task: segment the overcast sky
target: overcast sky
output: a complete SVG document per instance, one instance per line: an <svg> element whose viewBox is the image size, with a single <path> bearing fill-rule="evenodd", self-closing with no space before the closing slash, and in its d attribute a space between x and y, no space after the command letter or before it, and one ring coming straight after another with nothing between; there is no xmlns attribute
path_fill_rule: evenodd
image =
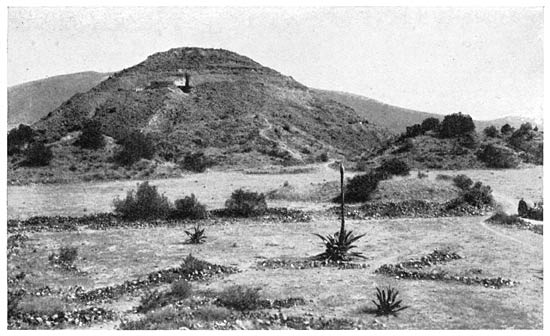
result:
<svg viewBox="0 0 550 336"><path fill-rule="evenodd" d="M476 119L491 119L509 115L521 115L541 119L543 102L543 8L432 8L406 7L238 8L165 7L159 8L78 8L10 7L8 12L7 86L56 75L85 71L111 72L132 66L142 61L150 54L176 47L190 46L224 48L249 57L311 87L356 93L394 105L429 112L446 114L460 111L471 115Z"/></svg>

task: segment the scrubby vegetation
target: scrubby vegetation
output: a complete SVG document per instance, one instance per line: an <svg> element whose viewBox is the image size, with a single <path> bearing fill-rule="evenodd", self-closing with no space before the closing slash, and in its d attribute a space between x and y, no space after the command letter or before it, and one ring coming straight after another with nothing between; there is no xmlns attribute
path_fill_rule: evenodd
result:
<svg viewBox="0 0 550 336"><path fill-rule="evenodd" d="M81 129L81 133L75 144L76 145L82 148L92 149L96 150L104 147L105 143L101 129L101 122L97 120L86 120L82 125Z"/></svg>
<svg viewBox="0 0 550 336"><path fill-rule="evenodd" d="M36 167L49 165L49 164L53 157L53 151L42 142L33 142L25 149L24 154L25 158L21 165Z"/></svg>
<svg viewBox="0 0 550 336"><path fill-rule="evenodd" d="M247 311L257 309L260 302L259 288L252 288L240 285L235 285L225 289L219 294L217 302L218 303L223 306L241 311Z"/></svg>
<svg viewBox="0 0 550 336"><path fill-rule="evenodd" d="M198 201L194 194L191 194L191 196L187 196L182 199L179 199L174 202L175 208L172 212L171 217L178 219L203 219L208 217L208 213L206 210L205 206Z"/></svg>
<svg viewBox="0 0 550 336"><path fill-rule="evenodd" d="M473 180L467 176L463 174L460 174L452 178L454 185L463 190L468 190L473 184Z"/></svg>
<svg viewBox="0 0 550 336"><path fill-rule="evenodd" d="M154 154L154 146L152 140L146 135L138 131L132 131L118 141L118 144L122 146L120 150L114 155L114 161L119 164L125 166L129 166L143 158L144 159L151 159Z"/></svg>
<svg viewBox="0 0 550 336"><path fill-rule="evenodd" d="M205 171L209 167L213 166L216 163L212 159L208 157L202 152L195 152L186 154L181 164L182 169L200 173Z"/></svg>
<svg viewBox="0 0 550 336"><path fill-rule="evenodd" d="M410 169L407 163L401 160L396 158L392 158L383 162L380 166L376 168L376 172L385 178L391 177L392 175L405 176L409 175Z"/></svg>
<svg viewBox="0 0 550 336"><path fill-rule="evenodd" d="M500 145L489 144L482 149L477 155L480 160L486 163L488 167L495 168L514 168L518 166L519 160L517 156L512 149L508 148L504 146Z"/></svg>
<svg viewBox="0 0 550 336"><path fill-rule="evenodd" d="M449 115L445 116L443 120L439 126L439 135L443 138L450 138L454 137L463 136L475 131L475 126L472 119L469 115L466 115L459 112L459 113Z"/></svg>
<svg viewBox="0 0 550 336"><path fill-rule="evenodd" d="M16 128L14 128L8 132L7 140L8 154L9 156L20 153L22 151L31 143L34 141L35 133L31 127L27 125L21 124Z"/></svg>
<svg viewBox="0 0 550 336"><path fill-rule="evenodd" d="M230 197L225 203L226 208L229 213L234 216L245 217L249 217L261 214L265 212L267 208L267 204L263 193L259 193L242 189L239 189L234 191Z"/></svg>
<svg viewBox="0 0 550 336"><path fill-rule="evenodd" d="M163 195L159 194L156 186L150 186L147 180L139 185L136 192L133 190L129 191L125 199L115 199L113 202L116 214L127 220L150 219L161 219L166 218L170 215L172 207L168 199Z"/></svg>

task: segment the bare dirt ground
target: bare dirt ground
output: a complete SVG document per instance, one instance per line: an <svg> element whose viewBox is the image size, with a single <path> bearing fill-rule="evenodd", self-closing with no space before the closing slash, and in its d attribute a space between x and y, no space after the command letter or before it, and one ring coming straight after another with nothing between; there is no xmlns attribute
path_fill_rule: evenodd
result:
<svg viewBox="0 0 550 336"><path fill-rule="evenodd" d="M260 295L270 299L304 297L306 304L281 310L289 316L337 317L359 321L368 328L399 329L543 329L543 236L528 231L482 223L485 217L375 220L346 220L347 228L367 235L357 242L358 248L367 258L365 269L343 270L327 267L308 269L259 269L257 263L270 258L304 258L322 252L321 241L312 233L329 234L338 229L339 219L333 216L318 214L308 223L282 223L270 221L245 219L232 222L220 220L206 226L207 242L201 245L183 245L189 225L135 229L114 229L106 231L82 230L74 232L52 232L28 233L30 239L21 253L8 260L8 272L24 272L28 274L22 283L28 288L50 287L62 290L77 285L87 289L117 284L142 277L151 272L179 265L188 254L213 263L238 267L242 272L193 284L195 289L219 291L234 284L261 288ZM34 215L80 215L95 212L112 211L112 199L117 196L124 197L128 190L135 189L137 181L109 183L8 187L8 218L27 217ZM324 165L309 173L257 175L240 172L210 172L177 179L150 182L172 200L192 192L210 208L221 208L233 190L242 187L264 192L274 189L287 181L298 188L308 188L314 183L339 180L338 173ZM497 289L459 283L423 280L400 280L373 272L384 263L393 264L420 257L440 248L448 248L464 258L435 266L431 269L463 276L498 277L520 282L518 286ZM464 174L491 186L500 199L509 200L508 209L512 210L511 201L522 197L529 201L542 199L542 167L521 170L430 172L429 179L434 181L437 174ZM395 317L377 317L360 311L365 307L375 308L372 302L376 287L389 285L398 288L404 303L410 307ZM75 266L86 274L76 276L55 270L48 262L48 255L64 245L78 246L79 256ZM139 298L125 297L102 306L116 311L120 318L135 319L142 316L131 311L139 303ZM334 205L327 203L316 204L281 201L269 206L284 206L308 209L320 209ZM118 323L91 325L92 329L113 329Z"/></svg>
<svg viewBox="0 0 550 336"><path fill-rule="evenodd" d="M127 192L135 188L140 181L114 181L109 182L44 185L8 186L8 218L24 218L41 215L62 215L79 216L91 213L112 211L112 202L115 197L125 198ZM281 186L285 181L299 190L305 190L316 184L333 181L339 181L339 173L329 168L327 164L310 167L312 172L297 174L250 174L240 171L231 171L227 172L211 171L205 173L187 175L180 178L153 180L149 182L157 186L159 191L172 200L194 193L197 197L208 209L223 208L226 199L238 188L245 188L260 192L266 192ZM496 200L504 206L507 212L514 214L517 210L517 203L522 197L531 202L542 200L542 167L513 170L476 170L454 171L430 171L428 175L433 182L438 174L456 175L463 174L492 187ZM283 206L304 209L322 209L333 205L330 204L316 204L300 202L272 201L269 206ZM416 172L412 172L409 179L416 179ZM347 173L346 177L352 177L354 173Z"/></svg>

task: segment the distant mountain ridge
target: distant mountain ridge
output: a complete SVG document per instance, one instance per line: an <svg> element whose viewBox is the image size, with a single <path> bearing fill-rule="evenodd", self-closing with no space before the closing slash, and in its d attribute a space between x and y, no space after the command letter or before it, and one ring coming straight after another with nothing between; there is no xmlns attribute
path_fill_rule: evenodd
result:
<svg viewBox="0 0 550 336"><path fill-rule="evenodd" d="M444 115L419 111L390 105L370 98L355 94L345 92L322 90L317 90L321 94L350 107L354 108L356 112L368 120L368 121L387 128L394 133L403 133L408 125L420 124L425 118L434 117L442 120ZM508 123L511 126L517 128L522 124L526 122L530 122L534 126L542 127L542 124L534 119L516 116L508 116L491 120L473 120L477 130L481 131L485 128L492 125L500 129L504 125ZM461 113L468 114L466 110Z"/></svg>
<svg viewBox="0 0 550 336"><path fill-rule="evenodd" d="M8 127L10 128L22 123L25 124L31 124L43 117L56 108L75 94L81 92L86 92L108 77L109 73L101 73L89 71L77 73L55 76L8 87Z"/></svg>

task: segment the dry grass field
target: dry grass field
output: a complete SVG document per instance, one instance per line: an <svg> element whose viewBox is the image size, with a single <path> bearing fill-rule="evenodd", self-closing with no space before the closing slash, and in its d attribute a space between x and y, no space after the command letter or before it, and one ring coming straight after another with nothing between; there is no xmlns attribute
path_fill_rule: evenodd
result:
<svg viewBox="0 0 550 336"><path fill-rule="evenodd" d="M240 272L191 283L196 293L217 292L236 284L259 288L261 297L272 300L299 297L305 300L304 304L288 308L265 308L265 313L328 319L335 318L350 320L365 329L543 329L543 236L529 231L483 223L487 217L411 218L372 220L346 220L347 228L366 235L357 242L358 250L366 256L364 269L338 269L334 267L267 269L257 266L263 261L275 258L294 259L307 258L323 251L321 241L312 233L329 234L339 230L339 218L320 210L334 205L329 203L311 203L280 200L269 205L315 210L312 221L284 223L260 218L236 220L210 219L199 222L206 228L207 241L200 245L183 244L191 223L147 228L119 228L101 231L81 228L77 231L24 233L30 238L19 253L8 258L8 277L23 271L27 276L18 284L31 291L47 286L54 290L46 305L68 304L77 309L87 308L85 303L67 302L62 298L77 285L86 290L120 284L127 280L142 279L152 272L178 266L188 254L215 264L238 267ZM35 215L78 215L112 210L112 198L125 196L127 190L135 189L136 181L91 184L45 185L8 187L8 218L24 218ZM187 176L180 179L151 181L172 200L193 192L209 209L220 208L233 190L242 187L264 192L280 187L286 181L299 191L314 190L318 184L339 180L337 172L320 165L315 171L299 174L247 174L240 172L213 172ZM532 201L542 199L542 167L521 170L429 172L424 184L433 190L434 198L445 198L441 191L453 189L442 183L438 189L437 175L463 173L492 187L498 200L512 202L522 197ZM450 281L398 279L373 272L382 265L422 258L436 249L443 249L457 253L463 258L423 268L429 272L446 272L454 276L509 279L520 284L499 289ZM113 310L118 316L114 321L85 325L78 328L105 329L117 328L121 320L136 320L145 316L134 311L143 292L133 295L125 295L111 302L97 302L93 305ZM395 316L381 317L371 314L376 287L396 287L407 308ZM48 262L48 256L62 246L78 246L78 256L75 265L80 272L59 271ZM384 181L377 196L405 197L396 186L400 183L416 189L419 180L415 173L408 177ZM26 296L20 306L25 307L40 305L40 298ZM251 319L243 325L247 328L272 328Z"/></svg>

